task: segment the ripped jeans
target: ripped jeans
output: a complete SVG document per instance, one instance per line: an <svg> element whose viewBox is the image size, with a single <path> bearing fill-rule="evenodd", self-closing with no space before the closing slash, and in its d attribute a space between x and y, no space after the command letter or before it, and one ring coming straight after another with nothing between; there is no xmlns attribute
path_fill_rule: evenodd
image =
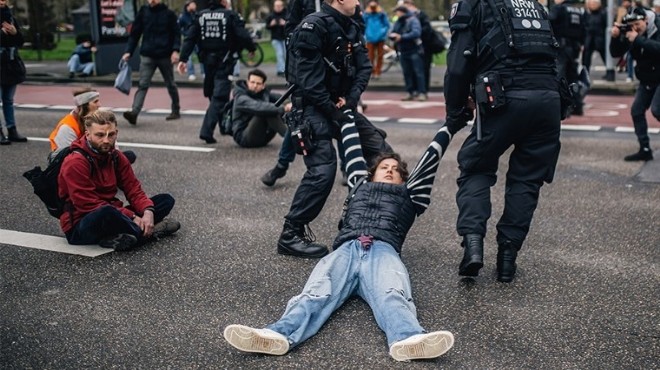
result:
<svg viewBox="0 0 660 370"><path fill-rule="evenodd" d="M426 333L417 320L416 309L412 299L410 279L406 268L394 248L385 242L375 240L369 249L364 249L359 241L353 240L345 243L330 254L319 261L309 277L302 293L291 298L281 319L266 327L287 337L291 347L294 347L317 333L333 312L339 308L351 296L358 295L368 303L372 310L378 325L386 334L389 347L396 342L417 334Z"/></svg>

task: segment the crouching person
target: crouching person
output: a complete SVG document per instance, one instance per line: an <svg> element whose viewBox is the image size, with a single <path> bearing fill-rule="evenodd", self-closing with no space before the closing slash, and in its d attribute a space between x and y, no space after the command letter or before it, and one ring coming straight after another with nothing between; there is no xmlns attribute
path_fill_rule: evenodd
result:
<svg viewBox="0 0 660 370"><path fill-rule="evenodd" d="M240 325L230 325L225 328L224 338L238 350L276 355L283 355L315 334L331 316L350 296L359 296L370 305L378 325L386 334L390 356L398 361L435 358L444 354L453 346L454 338L450 331L427 332L418 321L408 272L400 257L403 242L416 217L422 214L430 204L430 194L439 162L453 135L446 126L441 128L415 168L409 176L406 165L397 154L387 153L377 158L373 167L368 171L362 153L358 131L353 122L342 126L343 147L345 151L349 185L352 194L344 207L345 211L334 246L334 251L319 261L312 272L301 294L290 299L282 317L277 321L261 329Z"/></svg>
<svg viewBox="0 0 660 370"><path fill-rule="evenodd" d="M60 224L69 244L98 244L102 247L113 248L118 251L129 250L151 238L169 235L181 228L179 222L165 219L173 207L175 202L170 194L160 194L151 198L147 197L134 173L130 163L124 154L115 148L118 132L115 115L109 111L95 111L84 118L85 134L71 144L72 152L63 162L58 179L59 196L64 202L64 211L60 217ZM129 204L125 206L122 201L116 197L118 190L122 191Z"/></svg>

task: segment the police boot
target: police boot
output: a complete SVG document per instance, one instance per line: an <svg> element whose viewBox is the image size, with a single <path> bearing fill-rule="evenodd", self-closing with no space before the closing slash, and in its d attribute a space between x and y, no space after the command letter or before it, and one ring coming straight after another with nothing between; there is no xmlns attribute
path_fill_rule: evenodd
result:
<svg viewBox="0 0 660 370"><path fill-rule="evenodd" d="M0 145L10 145L11 143L11 141L5 136L3 131L1 127L0 129Z"/></svg>
<svg viewBox="0 0 660 370"><path fill-rule="evenodd" d="M23 136L18 133L16 127L10 127L12 128L8 128L8 139L12 142L27 142L28 140L27 138Z"/></svg>
<svg viewBox="0 0 660 370"><path fill-rule="evenodd" d="M459 275L464 276L472 276L470 277L478 276L479 271L483 266L483 237L479 234L466 234L461 244L464 249L464 255L459 267Z"/></svg>
<svg viewBox="0 0 660 370"><path fill-rule="evenodd" d="M328 254L328 250L326 246L314 242L315 239L310 230L307 234L305 229L306 225L296 224L286 219L278 244L277 250L279 254L288 255L306 258L320 258Z"/></svg>
<svg viewBox="0 0 660 370"><path fill-rule="evenodd" d="M509 241L499 243L497 258L497 279L498 281L507 283L512 282L515 276L517 266L515 262L516 260L519 248Z"/></svg>
<svg viewBox="0 0 660 370"><path fill-rule="evenodd" d="M643 147L641 148L640 148L639 152L629 155L625 157L624 158L625 161L646 161L653 160L653 153L650 147Z"/></svg>
<svg viewBox="0 0 660 370"><path fill-rule="evenodd" d="M283 177L286 175L287 169L286 167L282 166L278 163L276 166L261 177L261 181L267 186L273 186L278 179Z"/></svg>

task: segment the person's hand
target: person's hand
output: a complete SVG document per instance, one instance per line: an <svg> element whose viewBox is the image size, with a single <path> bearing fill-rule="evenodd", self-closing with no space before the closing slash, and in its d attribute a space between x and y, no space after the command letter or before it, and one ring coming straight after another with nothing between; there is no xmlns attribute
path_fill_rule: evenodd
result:
<svg viewBox="0 0 660 370"><path fill-rule="evenodd" d="M131 54L129 53L124 53L122 56L122 60L126 61L127 62L129 61Z"/></svg>
<svg viewBox="0 0 660 370"><path fill-rule="evenodd" d="M286 24L286 23L285 19L281 18L279 20L279 25L283 25L282 26Z"/></svg>
<svg viewBox="0 0 660 370"><path fill-rule="evenodd" d="M3 22L2 25L2 32L9 35L15 35L17 32L17 30L15 26L11 23L7 22Z"/></svg>
<svg viewBox="0 0 660 370"><path fill-rule="evenodd" d="M628 40L628 41L632 43L638 37L639 33L633 30L629 30L626 34L625 36Z"/></svg>
<svg viewBox="0 0 660 370"><path fill-rule="evenodd" d="M341 110L346 104L346 99L342 97L339 97L335 105L337 108Z"/></svg>
<svg viewBox="0 0 660 370"><path fill-rule="evenodd" d="M277 20L274 19L273 18L269 24L269 26L275 26L277 24Z"/></svg>
<svg viewBox="0 0 660 370"><path fill-rule="evenodd" d="M184 75L186 71L186 63L180 60L177 66L177 70L180 75Z"/></svg>
<svg viewBox="0 0 660 370"><path fill-rule="evenodd" d="M92 53L96 53L98 49L97 48L96 46L92 46L91 49Z"/></svg>
<svg viewBox="0 0 660 370"><path fill-rule="evenodd" d="M140 228L143 232L143 237L149 237L153 234L154 224L154 218L153 211L149 210L145 210L145 211L142 217L136 216L134 221Z"/></svg>
<svg viewBox="0 0 660 370"><path fill-rule="evenodd" d="M616 38L617 38L620 36L621 32L619 27L622 25L618 23L615 23L613 27L611 29L611 37Z"/></svg>
<svg viewBox="0 0 660 370"><path fill-rule="evenodd" d="M173 64L177 64L179 61L179 52L177 51L173 51L171 55L171 63Z"/></svg>
<svg viewBox="0 0 660 370"><path fill-rule="evenodd" d="M290 112L292 108L292 103L290 102L284 105L284 111L286 112Z"/></svg>
<svg viewBox="0 0 660 370"><path fill-rule="evenodd" d="M401 39L401 35L393 32L389 34L389 37L392 41L397 42Z"/></svg>

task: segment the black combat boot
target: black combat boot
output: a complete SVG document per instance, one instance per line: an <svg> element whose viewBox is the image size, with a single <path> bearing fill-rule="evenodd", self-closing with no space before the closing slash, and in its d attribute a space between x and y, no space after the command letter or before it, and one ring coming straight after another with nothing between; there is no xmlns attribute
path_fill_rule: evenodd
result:
<svg viewBox="0 0 660 370"><path fill-rule="evenodd" d="M653 153L650 147L644 147L640 148L639 152L629 155L624 158L625 161L648 161L653 160Z"/></svg>
<svg viewBox="0 0 660 370"><path fill-rule="evenodd" d="M305 232L305 225L296 224L288 220L286 220L284 225L282 233L278 242L277 250L279 254L296 256L306 258L320 258L328 254L328 250L326 246L314 242L313 234Z"/></svg>
<svg viewBox="0 0 660 370"><path fill-rule="evenodd" d="M16 127L10 127L12 128L8 128L8 139L12 142L27 142L28 140L27 138L23 136L18 133Z"/></svg>
<svg viewBox="0 0 660 370"><path fill-rule="evenodd" d="M11 143L11 141L5 136L3 131L1 127L0 129L0 145L10 145Z"/></svg>
<svg viewBox="0 0 660 370"><path fill-rule="evenodd" d="M286 167L282 166L278 163L275 167L262 176L261 179L262 183L268 186L272 186L275 184L276 180L285 176L287 171Z"/></svg>
<svg viewBox="0 0 660 370"><path fill-rule="evenodd" d="M507 241L499 244L497 258L497 279L498 281L507 283L512 282L515 276L517 266L515 264L519 248L509 241Z"/></svg>
<svg viewBox="0 0 660 370"><path fill-rule="evenodd" d="M464 249L464 255L459 267L459 275L464 276L472 276L470 277L478 276L479 271L483 266L483 236L479 234L466 234L461 244Z"/></svg>

